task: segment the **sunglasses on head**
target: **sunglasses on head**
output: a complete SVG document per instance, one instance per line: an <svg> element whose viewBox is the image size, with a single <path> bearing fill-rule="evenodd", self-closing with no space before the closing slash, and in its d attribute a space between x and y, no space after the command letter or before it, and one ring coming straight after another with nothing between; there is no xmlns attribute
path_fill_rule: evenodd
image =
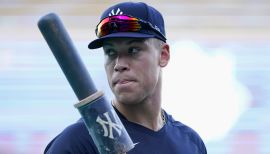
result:
<svg viewBox="0 0 270 154"><path fill-rule="evenodd" d="M126 15L117 15L113 16L110 16L101 20L99 24L96 27L96 34L98 38L105 36L112 33L123 32L138 32L150 34L156 34L160 35L163 40L166 40L166 37L160 32L158 28L153 26L150 22L147 22L138 18Z"/></svg>

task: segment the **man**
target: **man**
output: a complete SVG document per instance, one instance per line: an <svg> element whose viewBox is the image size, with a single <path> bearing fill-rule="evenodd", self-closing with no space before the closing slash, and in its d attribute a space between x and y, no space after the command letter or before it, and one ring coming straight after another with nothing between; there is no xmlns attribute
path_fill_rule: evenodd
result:
<svg viewBox="0 0 270 154"><path fill-rule="evenodd" d="M170 57L169 45L166 42L164 23L162 15L154 8L144 3L125 2L117 4L109 8L102 14L100 23L97 26L96 31L97 39L91 42L88 46L91 49L103 47L105 58L105 68L109 85L115 97L112 104L134 143L135 147L127 153L131 154L163 154L167 153L174 154L206 154L206 148L203 142L197 133L187 126L175 120L161 108L162 68L168 64ZM82 120L78 122L68 127L52 141L45 149L45 153L94 153L99 153Z"/></svg>

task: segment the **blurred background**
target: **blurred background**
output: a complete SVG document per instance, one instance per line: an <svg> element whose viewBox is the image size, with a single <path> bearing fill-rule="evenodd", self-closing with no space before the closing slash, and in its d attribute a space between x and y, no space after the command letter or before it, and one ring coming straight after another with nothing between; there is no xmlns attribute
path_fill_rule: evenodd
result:
<svg viewBox="0 0 270 154"><path fill-rule="evenodd" d="M171 46L171 63L164 69L163 102L163 107L178 120L190 126L198 132L205 142L209 153L218 154L270 154L270 120L269 116L270 104L269 98L270 56L270 0L168 0L164 1L146 0L145 1L163 13L166 24L166 31L168 42ZM92 51L87 49L88 42L95 38L94 29L99 20L99 15L109 6L120 1L96 0L0 0L0 154L33 154L42 153L49 141L66 127L77 120L80 116L78 112L73 106L78 101L50 50L38 29L37 22L43 16L51 12L57 13L64 24L98 88L104 91L109 99L113 98L108 88L103 66L103 54L100 49Z"/></svg>

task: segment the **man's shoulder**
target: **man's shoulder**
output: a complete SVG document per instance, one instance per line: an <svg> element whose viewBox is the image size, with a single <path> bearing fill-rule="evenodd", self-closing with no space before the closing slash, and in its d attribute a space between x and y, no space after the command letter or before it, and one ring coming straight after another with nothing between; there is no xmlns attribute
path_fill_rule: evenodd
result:
<svg viewBox="0 0 270 154"><path fill-rule="evenodd" d="M56 138L63 138L67 141L73 142L71 141L73 140L77 140L79 138L84 137L89 135L86 127L81 119L76 122L66 127Z"/></svg>
<svg viewBox="0 0 270 154"><path fill-rule="evenodd" d="M83 151L87 149L87 151L94 151L95 149L95 147L92 139L89 134L87 129L82 120L80 120L68 126L58 135L48 144L45 150L45 153L50 153L73 152L80 153L80 151Z"/></svg>
<svg viewBox="0 0 270 154"><path fill-rule="evenodd" d="M68 126L63 130L62 134L69 136L73 136L73 135L77 136L82 134L87 133L87 129L82 119L79 119L78 121Z"/></svg>
<svg viewBox="0 0 270 154"><path fill-rule="evenodd" d="M174 133L178 132L183 138L187 138L189 140L194 144L197 145L200 150L204 153L206 153L206 148L204 143L202 139L198 133L192 128L187 125L182 123L182 122L175 120L172 116L167 114L167 118L169 123L168 123L171 127L172 128Z"/></svg>
<svg viewBox="0 0 270 154"><path fill-rule="evenodd" d="M197 138L201 139L199 135L194 129L187 125L182 123L182 122L176 120L172 118L173 117L169 115L168 118L169 116L168 120L172 126L174 128L180 131L180 132L185 134L193 138Z"/></svg>

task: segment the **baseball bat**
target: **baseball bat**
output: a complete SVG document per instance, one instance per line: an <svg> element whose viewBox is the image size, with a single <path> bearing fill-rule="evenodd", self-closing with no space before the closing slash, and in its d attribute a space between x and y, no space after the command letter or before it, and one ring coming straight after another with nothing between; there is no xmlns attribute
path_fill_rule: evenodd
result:
<svg viewBox="0 0 270 154"><path fill-rule="evenodd" d="M49 13L41 18L38 22L38 26L42 34L56 59L77 97L80 102L73 105L78 109L91 136L100 153L103 154L121 153L125 153L132 149L134 145L127 132L115 111L110 103L106 99L103 92L97 90L85 66L80 58L74 45L63 24L58 16L54 13Z"/></svg>

